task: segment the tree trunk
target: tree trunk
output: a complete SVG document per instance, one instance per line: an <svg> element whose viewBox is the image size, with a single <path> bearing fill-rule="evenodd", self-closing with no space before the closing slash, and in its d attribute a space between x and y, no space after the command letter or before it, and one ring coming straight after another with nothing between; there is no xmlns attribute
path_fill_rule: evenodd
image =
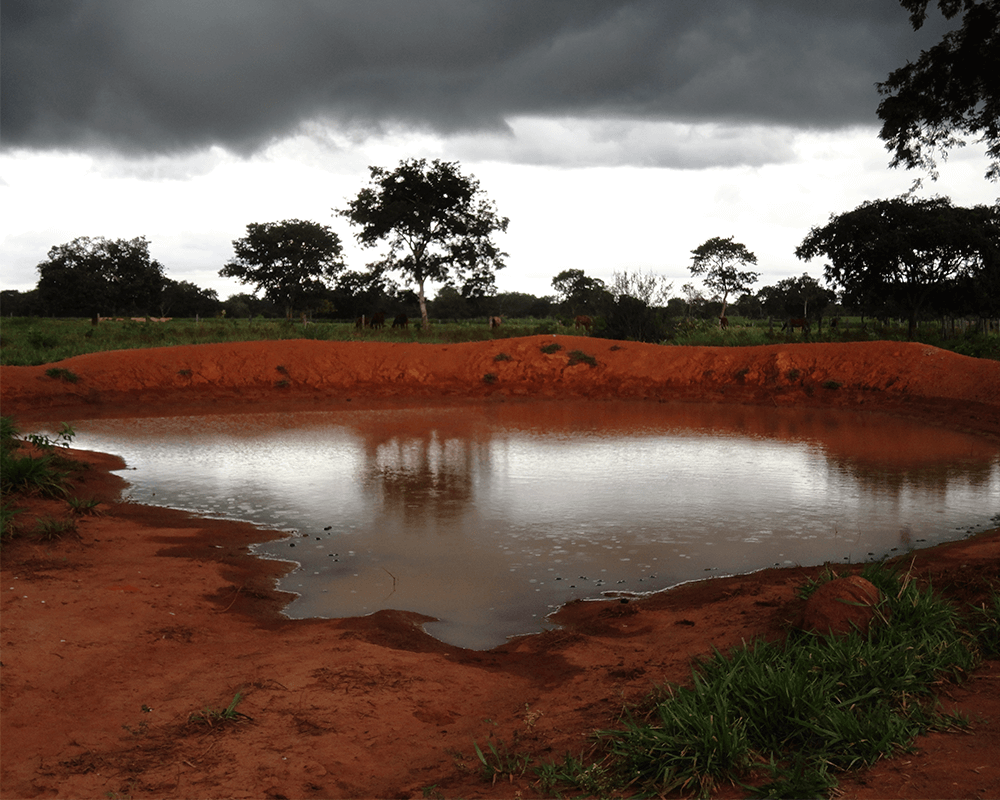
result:
<svg viewBox="0 0 1000 800"><path fill-rule="evenodd" d="M418 294L421 317L422 330L429 330L429 322L426 304L424 279L420 279L418 282Z"/></svg>

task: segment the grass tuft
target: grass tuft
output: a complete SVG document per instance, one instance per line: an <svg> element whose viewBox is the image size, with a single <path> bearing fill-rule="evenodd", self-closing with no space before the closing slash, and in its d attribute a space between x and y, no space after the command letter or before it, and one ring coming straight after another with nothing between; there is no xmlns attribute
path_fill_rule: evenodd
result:
<svg viewBox="0 0 1000 800"><path fill-rule="evenodd" d="M253 720L250 716L235 710L244 697L238 691L228 706L224 709L218 710L207 707L200 712L194 712L189 717L189 722L206 724L210 727L220 724L239 722L243 720Z"/></svg>
<svg viewBox="0 0 1000 800"><path fill-rule="evenodd" d="M569 361L568 360L569 367L579 363L585 363L592 367L597 367L597 360L592 356L585 353L579 350L575 350L568 353Z"/></svg>
<svg viewBox="0 0 1000 800"><path fill-rule="evenodd" d="M64 368L53 367L46 370L45 373L48 377L70 383L76 383L80 380L76 374L69 370Z"/></svg>

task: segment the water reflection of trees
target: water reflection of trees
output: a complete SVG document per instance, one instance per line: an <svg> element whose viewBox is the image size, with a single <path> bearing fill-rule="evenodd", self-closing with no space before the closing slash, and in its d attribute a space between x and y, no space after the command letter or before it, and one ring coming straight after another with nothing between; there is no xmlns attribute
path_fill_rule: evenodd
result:
<svg viewBox="0 0 1000 800"><path fill-rule="evenodd" d="M906 492L915 490L927 495L945 496L949 490L958 486L986 490L995 479L997 464L987 461L968 461L930 465L908 468L889 468L846 457L840 457L827 453L828 465L833 472L849 478L865 491L891 497L898 497Z"/></svg>
<svg viewBox="0 0 1000 800"><path fill-rule="evenodd" d="M437 521L452 522L474 507L476 486L492 472L490 436L459 435L444 436L437 430L431 429L424 432L393 435L382 438L368 435L364 442L364 472L363 491L383 513L409 523Z"/></svg>

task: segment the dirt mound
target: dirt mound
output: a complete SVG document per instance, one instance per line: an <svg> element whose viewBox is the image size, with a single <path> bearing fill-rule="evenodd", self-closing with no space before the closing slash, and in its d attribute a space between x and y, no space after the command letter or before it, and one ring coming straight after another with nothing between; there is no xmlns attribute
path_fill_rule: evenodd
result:
<svg viewBox="0 0 1000 800"><path fill-rule="evenodd" d="M946 418L950 426L961 425L1000 434L1000 363L961 356L921 344L889 342L779 345L758 347L674 347L557 335L438 345L297 340L204 345L95 353L68 359L57 365L77 379L71 382L65 372L47 376L52 367L4 367L0 398L7 413L51 416L56 411L75 417L158 413L223 404L240 406L273 403L326 403L358 396L409 401L421 398L556 398L569 397L868 408Z"/></svg>
<svg viewBox="0 0 1000 800"><path fill-rule="evenodd" d="M481 779L473 745L492 742L540 761L583 752L593 730L614 725L624 703L640 701L656 684L687 679L693 658L757 637L778 638L801 611L794 589L820 569L775 570L690 584L634 602L577 602L559 611L560 629L513 640L488 652L465 651L424 635L419 615L389 611L358 619L293 621L280 616L283 599L272 587L285 565L248 557L246 546L268 535L249 525L195 518L177 511L116 502L124 483L108 471L123 466L110 457L92 453L77 496L102 498L105 514L80 518L77 538L5 542L0 577L3 649L0 796L16 797L307 797L538 796L530 770L512 782L494 785ZM671 348L564 335L450 345L283 342L212 345L103 353L61 362L77 382L46 375L47 367L0 369L3 410L25 423L86 417L319 407L362 397L401 404L435 396L497 402L512 398L613 398L858 407L920 417L936 424L1000 437L1000 365L913 344L886 343L735 348ZM987 662L965 685L943 689L946 708L967 711L972 734L933 734L918 740L917 751L841 781L842 797L1000 797L1000 771L994 754L1000 731L999 662ZM1000 532L909 555L913 574L962 602L978 602L1000 582ZM204 711L223 711L239 692L241 717L226 722ZM31 513L63 514L53 502L33 501Z"/></svg>

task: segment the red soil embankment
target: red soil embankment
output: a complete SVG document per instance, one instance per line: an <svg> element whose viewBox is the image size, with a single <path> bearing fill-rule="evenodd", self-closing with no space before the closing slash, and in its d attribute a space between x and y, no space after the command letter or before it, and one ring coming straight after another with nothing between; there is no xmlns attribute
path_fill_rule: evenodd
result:
<svg viewBox="0 0 1000 800"><path fill-rule="evenodd" d="M76 383L45 375L49 367L4 367L0 396L6 413L48 418L58 413L87 416L173 412L220 404L249 405L272 402L321 402L355 397L395 399L439 398L568 397L849 407L917 414L988 433L1000 434L1000 363L966 357L921 344L889 342L779 345L755 347L667 347L572 336L537 336L461 344L439 345L298 340L203 345L105 352L66 359L57 366L78 376ZM573 358L574 351L594 359L594 365ZM560 345L559 351L543 352L550 345Z"/></svg>

